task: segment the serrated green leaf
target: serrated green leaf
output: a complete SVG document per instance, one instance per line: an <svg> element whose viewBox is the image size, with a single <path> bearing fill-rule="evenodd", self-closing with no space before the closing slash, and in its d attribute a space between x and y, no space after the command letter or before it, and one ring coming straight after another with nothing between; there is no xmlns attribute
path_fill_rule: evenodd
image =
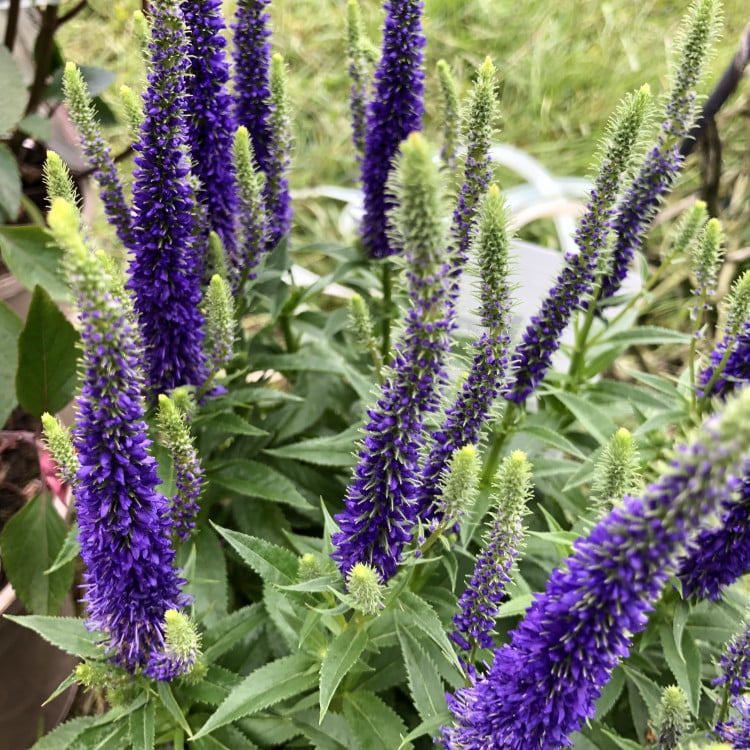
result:
<svg viewBox="0 0 750 750"><path fill-rule="evenodd" d="M98 717L92 716L85 716L71 719L62 724L40 739L32 746L31 750L71 750L76 742L86 730L96 725ZM77 747L82 747L79 743Z"/></svg>
<svg viewBox="0 0 750 750"><path fill-rule="evenodd" d="M132 750L153 750L155 739L154 704L150 701L139 709L131 713L129 717L129 729L130 741Z"/></svg>
<svg viewBox="0 0 750 750"><path fill-rule="evenodd" d="M257 746L243 733L238 729L232 726L226 726L219 729L214 734L193 741L190 746L191 750L257 750Z"/></svg>
<svg viewBox="0 0 750 750"><path fill-rule="evenodd" d="M21 69L11 53L5 46L0 46L0 79L2 83L0 90L0 134L13 130L22 117L26 107L28 94Z"/></svg>
<svg viewBox="0 0 750 750"><path fill-rule="evenodd" d="M211 528L203 526L197 534L193 535L189 543L182 546L178 560L178 565L187 571L184 560L194 550L195 560L192 572L188 577L188 585L185 592L192 597L193 616L195 620L202 622L208 630L227 614L228 586L225 556L217 536Z"/></svg>
<svg viewBox="0 0 750 750"><path fill-rule="evenodd" d="M623 665L622 667L625 672L627 678L634 686L643 699L648 709L648 714L654 717L661 698L661 690L655 682L637 670Z"/></svg>
<svg viewBox="0 0 750 750"><path fill-rule="evenodd" d="M544 444L561 451L575 456L580 459L585 459L586 455L573 443L558 432L542 425L525 424L520 432L539 438Z"/></svg>
<svg viewBox="0 0 750 750"><path fill-rule="evenodd" d="M195 735L196 739L205 736L220 727L311 689L318 681L317 668L307 656L302 654L296 654L291 656L283 657L261 667L250 674L235 688Z"/></svg>
<svg viewBox="0 0 750 750"><path fill-rule="evenodd" d="M18 338L18 366L16 376L16 392L20 404L32 415L40 417L43 412L55 413L63 409L72 399L77 386L77 349L78 333L43 288L35 286L25 325Z"/></svg>
<svg viewBox="0 0 750 750"><path fill-rule="evenodd" d="M299 727L302 733L313 745L316 750L356 750L358 746L344 717L329 711L319 726L316 711L308 711L306 712L295 712L293 719L295 726Z"/></svg>
<svg viewBox="0 0 750 750"><path fill-rule="evenodd" d="M248 422L239 415L233 412L222 411L217 413L198 417L194 421L195 426L207 431L219 431L226 434L234 434L254 437L268 435L266 431Z"/></svg>
<svg viewBox="0 0 750 750"><path fill-rule="evenodd" d="M180 706L175 697L170 684L160 679L157 683L157 692L163 706L178 724L186 733L188 737L193 737L192 731Z"/></svg>
<svg viewBox="0 0 750 750"><path fill-rule="evenodd" d="M321 665L319 682L320 698L320 708L319 723L323 721L331 701L340 683L357 661L364 650L368 642L366 631L351 626L346 629L331 642Z"/></svg>
<svg viewBox="0 0 750 750"><path fill-rule="evenodd" d="M359 427L355 426L337 435L321 438L317 438L275 448L264 449L265 453L280 458L297 460L323 466L342 467L349 467L354 465L357 459L354 453L357 441L361 434Z"/></svg>
<svg viewBox="0 0 750 750"><path fill-rule="evenodd" d="M4 145L0 143L0 221L16 221L21 205L22 189L21 177L16 159L12 152Z"/></svg>
<svg viewBox="0 0 750 750"><path fill-rule="evenodd" d="M4 303L0 302L0 349L3 353L0 363L0 381L3 385L0 389L0 425L4 424L17 404L17 400L14 387L9 387L9 383L14 385L18 359L17 354L17 340L23 325L19 317Z"/></svg>
<svg viewBox="0 0 750 750"><path fill-rule="evenodd" d="M397 631L406 668L409 688L415 706L421 718L425 721L447 712L447 704L445 699L442 681L435 665L409 631L397 625Z"/></svg>
<svg viewBox="0 0 750 750"><path fill-rule="evenodd" d="M38 285L44 288L55 301L65 301L69 299L69 290L61 268L62 252L48 231L38 226L1 226L0 231L0 249L4 261L10 271L26 289L31 290Z"/></svg>
<svg viewBox="0 0 750 750"><path fill-rule="evenodd" d="M678 685L686 696L691 707L692 712L697 715L699 705L701 688L700 681L700 655L689 632L683 632L682 642L678 648L674 635L674 630L665 623L659 627L659 635L665 659ZM689 661L695 662L692 666Z"/></svg>
<svg viewBox="0 0 750 750"><path fill-rule="evenodd" d="M406 727L400 717L376 695L367 691L358 691L344 696L344 714L355 738L363 750L392 750L397 747L412 748L411 744L402 745L402 739L406 734Z"/></svg>
<svg viewBox="0 0 750 750"><path fill-rule="evenodd" d="M455 717L450 712L445 712L422 722L404 737L397 750L402 750L413 740L427 734L434 737L438 734L442 726L449 726L453 722Z"/></svg>
<svg viewBox="0 0 750 750"><path fill-rule="evenodd" d="M684 659L682 647L683 634L690 612L690 605L684 601L679 601L675 609L673 617L673 637L679 657Z"/></svg>
<svg viewBox="0 0 750 750"><path fill-rule="evenodd" d="M554 396L580 424L588 434L595 438L602 445L606 445L617 429L617 425L613 422L605 411L594 404L590 400L572 393L555 392Z"/></svg>
<svg viewBox="0 0 750 750"><path fill-rule="evenodd" d="M0 535L0 543L4 570L16 593L30 612L45 615L57 613L73 582L73 564L69 563L49 575L45 573L55 559L63 544L68 528L46 495L38 495L9 520Z"/></svg>
<svg viewBox="0 0 750 750"><path fill-rule="evenodd" d="M116 723L93 727L84 731L71 748L71 750L79 750L79 748L85 748L85 750L129 750L129 734L128 721L121 720Z"/></svg>
<svg viewBox="0 0 750 750"><path fill-rule="evenodd" d="M511 617L524 614L533 601L533 594L523 594L512 599L502 604L499 608L496 619L501 619L507 617Z"/></svg>
<svg viewBox="0 0 750 750"><path fill-rule="evenodd" d="M74 521L68 530L62 545L53 563L44 573L49 575L76 559L80 551L80 544L78 540L78 524Z"/></svg>
<svg viewBox="0 0 750 750"><path fill-rule="evenodd" d="M640 424L633 434L634 440L642 439L650 432L656 431L663 432L664 428L670 425L679 424L683 422L688 415L685 409L670 409L656 414Z"/></svg>
<svg viewBox="0 0 750 750"><path fill-rule="evenodd" d="M246 563L268 583L286 585L290 585L295 581L298 565L297 557L289 550L262 539L214 525L219 534L224 537Z"/></svg>
<svg viewBox="0 0 750 750"><path fill-rule="evenodd" d="M339 575L328 575L322 576L295 584L277 587L281 590L299 592L323 592L327 591L342 580Z"/></svg>
<svg viewBox="0 0 750 750"><path fill-rule="evenodd" d="M93 633L87 630L84 619L63 617L54 617L34 615L20 616L5 615L6 618L20 625L36 632L47 641L68 653L83 658L97 659L102 657L103 649L95 644L102 638L101 634Z"/></svg>
<svg viewBox="0 0 750 750"><path fill-rule="evenodd" d="M216 466L211 466L207 472L207 478L210 483L248 498L255 497L274 502L281 503L310 511L312 506L299 492L293 482L287 477L264 464L250 459L235 459Z"/></svg>
<svg viewBox="0 0 750 750"><path fill-rule="evenodd" d="M639 326L628 330L618 332L603 340L601 344L617 344L626 346L639 345L682 344L689 344L692 335L683 332L656 326Z"/></svg>
<svg viewBox="0 0 750 750"><path fill-rule="evenodd" d="M642 750L642 746L634 741L622 737L607 729L602 727L601 732L617 746L621 750Z"/></svg>
<svg viewBox="0 0 750 750"><path fill-rule="evenodd" d="M403 591L398 598L397 605L399 609L395 611L397 623L408 629L415 627L421 631L436 643L448 660L455 665L460 666L451 643L437 614L430 604L413 592Z"/></svg>
<svg viewBox="0 0 750 750"><path fill-rule="evenodd" d="M185 696L191 701L202 703L215 708L224 701L233 688L237 686L241 680L241 676L215 664L210 664L205 675L201 681L181 688L181 695Z"/></svg>
<svg viewBox="0 0 750 750"><path fill-rule="evenodd" d="M209 631L204 636L205 643L204 656L207 662L211 663L229 650L236 644L260 629L265 619L265 615L261 603L256 603L242 608L215 623Z"/></svg>
<svg viewBox="0 0 750 750"><path fill-rule="evenodd" d="M318 372L343 375L344 371L337 358L307 350L294 353L275 355L263 355L253 360L253 367L257 370L275 370L279 372Z"/></svg>
<svg viewBox="0 0 750 750"><path fill-rule="evenodd" d="M609 681L604 687L599 697L596 702L596 710L595 717L599 720L603 719L610 711L614 706L622 692L625 684L625 674L619 666L615 668Z"/></svg>

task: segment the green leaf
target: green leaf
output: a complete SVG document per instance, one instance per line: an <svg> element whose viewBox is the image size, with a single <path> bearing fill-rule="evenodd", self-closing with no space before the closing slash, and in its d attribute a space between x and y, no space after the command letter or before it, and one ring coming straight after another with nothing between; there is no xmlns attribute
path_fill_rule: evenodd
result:
<svg viewBox="0 0 750 750"><path fill-rule="evenodd" d="M310 510L312 506L308 502L299 492L293 482L287 477L264 464L248 459L235 459L215 466L211 466L207 473L207 479L211 484L224 488L244 497L255 497L274 502L286 504L301 509Z"/></svg>
<svg viewBox="0 0 750 750"><path fill-rule="evenodd" d="M320 691L320 709L319 722L323 721L331 701L340 683L357 661L368 643L368 638L366 632L350 625L331 642L321 666L319 683Z"/></svg>
<svg viewBox="0 0 750 750"><path fill-rule="evenodd" d="M26 410L35 416L41 416L43 412L56 413L71 401L77 386L77 343L79 335L42 287L35 286L26 323L18 338L18 367L16 375L16 389L19 402Z"/></svg>
<svg viewBox="0 0 750 750"><path fill-rule="evenodd" d="M30 612L44 615L57 613L73 582L73 565L69 563L48 576L45 572L55 559L64 541L67 531L65 523L45 495L38 495L9 520L0 536L3 564L6 574L16 593Z"/></svg>
<svg viewBox="0 0 750 750"><path fill-rule="evenodd" d="M128 724L120 718L119 712L110 711L102 715L80 717L67 721L35 743L31 750L117 750L121 748L130 748L127 743L128 733Z"/></svg>
<svg viewBox="0 0 750 750"><path fill-rule="evenodd" d="M191 750L257 750L257 746L238 729L232 726L228 726L218 729L214 735L208 736L192 742L190 746Z"/></svg>
<svg viewBox="0 0 750 750"><path fill-rule="evenodd" d="M4 425L17 403L15 388L10 385L14 384L17 366L17 340L23 325L19 317L4 303L0 302L0 350L4 354L0 359L0 407L0 426Z"/></svg>
<svg viewBox="0 0 750 750"><path fill-rule="evenodd" d="M80 551L80 544L78 540L78 535L79 529L76 521L74 521L68 530L63 543L53 563L44 573L49 575L76 559Z"/></svg>
<svg viewBox="0 0 750 750"><path fill-rule="evenodd" d="M639 327L619 332L607 338L601 343L612 344L617 344L625 346L640 345L683 344L688 344L692 338L690 334L670 329L654 326L637 326Z"/></svg>
<svg viewBox="0 0 750 750"><path fill-rule="evenodd" d="M614 706L622 692L625 684L625 674L619 666L615 668L609 681L604 687L599 697L596 702L596 719L601 720L609 713Z"/></svg>
<svg viewBox="0 0 750 750"><path fill-rule="evenodd" d="M316 711L308 711L306 712L295 712L293 719L294 723L314 746L316 750L351 750L358 747L346 720L342 715L330 712L326 714L325 718L319 725Z"/></svg>
<svg viewBox="0 0 750 750"><path fill-rule="evenodd" d="M187 736L192 738L192 731L185 717L183 712L176 699L169 683L159 680L157 683L157 691L160 699L163 705L181 728L186 732Z"/></svg>
<svg viewBox="0 0 750 750"><path fill-rule="evenodd" d="M265 619L265 614L261 604L257 603L239 609L215 624L205 635L206 648L204 650L204 656L207 662L211 663L232 648L236 644L255 632L262 626Z"/></svg>
<svg viewBox="0 0 750 750"><path fill-rule="evenodd" d="M214 413L196 418L194 422L195 426L207 431L219 431L226 434L242 435L254 437L268 435L266 431L252 424L235 412L223 412Z"/></svg>
<svg viewBox="0 0 750 750"><path fill-rule="evenodd" d="M533 601L533 594L524 594L513 598L500 606L496 619L501 619L507 617L511 617L524 614Z"/></svg>
<svg viewBox="0 0 750 750"><path fill-rule="evenodd" d="M661 690L657 684L637 670L622 664L622 668L625 672L628 681L634 685L647 707L650 716L655 716L659 704L661 699Z"/></svg>
<svg viewBox="0 0 750 750"><path fill-rule="evenodd" d="M37 615L15 616L5 615L6 618L20 625L36 632L47 641L68 653L82 658L95 659L101 658L103 653L102 648L96 645L103 635L87 630L84 619L76 618L41 616Z"/></svg>
<svg viewBox="0 0 750 750"><path fill-rule="evenodd" d="M30 290L38 285L43 287L55 301L65 301L69 300L69 290L61 267L62 251L56 244L51 234L45 229L35 226L1 226L0 231L0 251L9 270L23 286Z"/></svg>
<svg viewBox="0 0 750 750"><path fill-rule="evenodd" d="M214 527L230 544L245 562L259 574L265 581L275 584L289 585L295 581L298 567L297 557L289 550L262 539L214 525Z"/></svg>
<svg viewBox="0 0 750 750"><path fill-rule="evenodd" d="M181 695L185 695L189 701L193 701L216 707L222 703L231 691L241 681L242 677L215 664L210 664L204 677L196 684L192 684L186 687L182 686Z"/></svg>
<svg viewBox="0 0 750 750"><path fill-rule="evenodd" d="M316 465L338 467L350 467L356 463L355 449L357 440L361 434L359 427L355 426L337 435L312 439L293 444L271 449L265 449L264 453L280 458L291 459L311 463Z"/></svg>
<svg viewBox="0 0 750 750"><path fill-rule="evenodd" d="M0 80L2 84L0 88L0 133L12 131L22 117L27 104L28 92L22 73L15 59L6 47L0 45Z"/></svg>
<svg viewBox="0 0 750 750"><path fill-rule="evenodd" d="M586 457L577 446L558 432L542 425L532 425L528 424L523 426L521 432L539 438L544 444L561 451L575 456L581 459L585 459Z"/></svg>
<svg viewBox="0 0 750 750"><path fill-rule="evenodd" d="M694 716L698 711L701 691L700 676L700 655L689 632L684 632L679 648L675 640L673 628L665 623L660 626L659 633L664 655L668 665L673 674L678 685L686 695Z"/></svg>
<svg viewBox="0 0 750 750"><path fill-rule="evenodd" d="M404 629L411 629L415 627L423 632L437 645L448 660L456 666L460 666L451 643L437 614L430 604L414 593L409 591L404 591L400 594L397 605L401 611L396 611L397 621Z"/></svg>
<svg viewBox="0 0 750 750"><path fill-rule="evenodd" d="M411 748L410 744L402 746L402 739L406 734L406 727L400 717L376 695L367 691L358 691L344 695L344 714L360 747L369 750L393 750L400 747Z"/></svg>
<svg viewBox="0 0 750 750"><path fill-rule="evenodd" d="M227 613L228 587L225 555L215 533L210 527L202 527L199 532L192 537L189 543L182 546L177 564L184 569L188 578L186 593L192 597L193 617L210 629ZM187 572L186 558L194 552L194 563L191 574Z"/></svg>
<svg viewBox="0 0 750 750"><path fill-rule="evenodd" d="M673 638L680 658L684 659L682 647L683 634L690 612L690 605L684 601L678 601L673 617Z"/></svg>
<svg viewBox="0 0 750 750"><path fill-rule="evenodd" d="M129 721L129 725L130 741L132 750L153 750L155 739L154 708L154 704L151 700L146 705L130 714Z"/></svg>
<svg viewBox="0 0 750 750"><path fill-rule="evenodd" d="M31 750L71 750L73 746L85 731L95 725L99 717L93 716L85 716L71 719L60 725L51 732L40 739L33 745ZM77 747L83 747L79 743Z"/></svg>
<svg viewBox="0 0 750 750"><path fill-rule="evenodd" d="M445 699L442 681L435 665L408 630L402 628L397 625L397 630L406 668L410 692L415 706L421 718L425 721L447 712L447 704Z"/></svg>
<svg viewBox="0 0 750 750"><path fill-rule="evenodd" d="M437 715L421 723L405 736L397 750L407 747L412 740L428 734L432 737L437 736L441 727L450 725L454 720L453 715L449 712Z"/></svg>
<svg viewBox="0 0 750 750"><path fill-rule="evenodd" d="M195 735L196 739L205 736L218 728L313 688L318 680L317 669L308 657L302 654L284 657L261 667L250 674L237 686Z"/></svg>
<svg viewBox="0 0 750 750"><path fill-rule="evenodd" d="M16 159L12 152L4 145L0 143L0 221L13 221L17 218L21 205L22 189L21 178Z"/></svg>
<svg viewBox="0 0 750 750"><path fill-rule="evenodd" d="M33 139L47 143L52 138L53 134L52 124L50 119L38 113L31 113L23 117L18 124L18 129L32 137Z"/></svg>
<svg viewBox="0 0 750 750"><path fill-rule="evenodd" d="M571 393L555 392L554 396L581 425L587 433L593 437L602 445L606 445L617 429L617 425L610 419L606 412L583 397Z"/></svg>

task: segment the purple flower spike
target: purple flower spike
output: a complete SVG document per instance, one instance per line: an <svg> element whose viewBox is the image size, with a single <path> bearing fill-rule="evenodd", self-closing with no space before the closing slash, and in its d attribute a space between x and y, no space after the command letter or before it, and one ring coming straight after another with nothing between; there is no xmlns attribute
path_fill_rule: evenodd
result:
<svg viewBox="0 0 750 750"><path fill-rule="evenodd" d="M183 0L181 7L188 33L189 45L190 74L187 78L187 94L190 100L188 123L191 156L194 173L201 183L197 198L206 206L209 225L204 229L206 241L209 228L217 232L229 257L234 259L236 252L235 218L239 204L236 182L231 160L227 157L231 152L236 125L232 111L232 99L227 88L229 70L224 51L226 43L222 33L225 27L221 10L221 0Z"/></svg>
<svg viewBox="0 0 750 750"><path fill-rule="evenodd" d="M664 585L674 573L685 550L695 546L700 529L720 517L723 502L736 490L750 460L750 389L728 404L722 415L708 419L691 443L681 447L668 472L645 489L641 499L628 498L597 524L588 536L575 542L573 553L552 574L545 591L537 596L517 629L510 634L510 642L496 650L490 672L450 698L456 725L444 729L443 744L452 749L554 750L571 745L569 735L595 714L595 702L619 661L628 656L633 635L643 630Z"/></svg>
<svg viewBox="0 0 750 750"><path fill-rule="evenodd" d="M63 201L56 201L49 215L50 226L65 254L66 269L80 315L82 348L82 385L73 439L80 463L76 478L75 492L81 554L86 567L84 593L89 628L105 632L108 655L132 673L140 669L164 646L164 613L188 603L181 590L184 583L174 566L175 553L171 543L172 524L167 500L155 489L159 483L154 459L147 453L150 443L144 418L143 379L138 367L140 359L139 341L126 305L112 286L111 279L80 238L78 211Z"/></svg>
<svg viewBox="0 0 750 750"><path fill-rule="evenodd" d="M387 233L387 214L393 206L393 199L385 188L400 144L410 133L421 130L421 119L424 111L423 96L424 91L423 50L425 42L421 26L423 3L417 0L385 0L384 7L386 15L383 35L382 54L374 75L374 86L368 107L361 175L365 211L362 224L362 240L368 256L372 258L385 258L395 253Z"/></svg>
<svg viewBox="0 0 750 750"><path fill-rule="evenodd" d="M415 132L404 142L398 170L398 208L394 213L407 261L410 301L405 326L376 406L368 410L368 421L353 482L348 488L344 511L336 517L342 531L333 538L335 550L332 556L345 577L356 563L366 563L375 568L385 584L396 572L404 545L409 541L416 516L416 495L419 482L418 464L420 447L423 443L423 414L438 409L440 391L446 380L444 366L453 327L449 293L451 258L441 258L445 248L438 173L424 140Z"/></svg>
<svg viewBox="0 0 750 750"><path fill-rule="evenodd" d="M719 738L724 742L730 743L733 750L750 750L750 699L746 698L741 698L734 701L733 706L739 715L725 722L720 723L715 730Z"/></svg>
<svg viewBox="0 0 750 750"><path fill-rule="evenodd" d="M136 151L134 177L134 243L129 285L132 291L146 351L147 379L151 398L182 385L202 386L207 376L203 347L203 317L200 311L202 264L195 247L196 205L189 179L190 165L187 153L187 132L183 114L186 94L185 78L189 69L185 32L179 10L165 0L159 0L152 5L151 67L144 102L145 117Z"/></svg>
<svg viewBox="0 0 750 750"><path fill-rule="evenodd" d="M750 382L750 320L748 320L736 336L727 334L712 353L710 359L710 364L699 374L699 384L702 391L700 395L704 395L706 388L712 381L710 392L705 395L723 397L732 392L734 389ZM724 360L729 349L725 364L715 378L714 374Z"/></svg>
<svg viewBox="0 0 750 750"><path fill-rule="evenodd" d="M714 684L727 686L728 694L734 697L738 697L750 687L750 622L747 622L743 632L731 640L726 651L722 657L720 666L722 674L714 680Z"/></svg>

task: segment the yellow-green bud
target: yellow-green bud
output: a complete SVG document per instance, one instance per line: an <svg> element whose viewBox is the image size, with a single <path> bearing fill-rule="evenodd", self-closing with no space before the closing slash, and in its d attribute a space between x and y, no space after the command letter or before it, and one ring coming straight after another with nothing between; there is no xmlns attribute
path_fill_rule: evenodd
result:
<svg viewBox="0 0 750 750"><path fill-rule="evenodd" d="M441 158L444 164L450 169L455 168L457 146L460 124L460 107L457 86L449 65L445 60L439 60L436 66L437 73L442 99L443 119L443 145L441 151Z"/></svg>
<svg viewBox="0 0 750 750"><path fill-rule="evenodd" d="M683 691L678 686L670 686L663 689L661 699L654 722L660 750L675 750L682 735L691 726L689 704Z"/></svg>
<svg viewBox="0 0 750 750"><path fill-rule="evenodd" d="M131 137L135 138L139 137L140 130L145 118L143 107L143 101L130 87L123 85L120 89L120 98L123 105L131 132Z"/></svg>
<svg viewBox="0 0 750 750"><path fill-rule="evenodd" d="M682 256L688 253L692 254L694 244L701 233L709 217L707 210L706 203L702 201L698 201L684 212L677 226L672 244L672 253Z"/></svg>
<svg viewBox="0 0 750 750"><path fill-rule="evenodd" d="M451 523L467 512L473 506L477 495L481 465L475 445L468 445L454 451L449 461L448 472L442 482L442 493L440 499L441 509L447 522Z"/></svg>
<svg viewBox="0 0 750 750"><path fill-rule="evenodd" d="M206 338L209 343L209 360L214 372L225 366L231 358L234 338L234 303L231 289L226 281L218 274L214 274L211 279L206 294Z"/></svg>
<svg viewBox="0 0 750 750"><path fill-rule="evenodd" d="M310 553L306 553L300 557L298 564L298 581L303 582L308 581L323 575L323 571L320 562L316 556Z"/></svg>
<svg viewBox="0 0 750 750"><path fill-rule="evenodd" d="M357 335L359 339L366 343L373 336L373 325L369 310L363 298L359 294L355 294L350 298L349 309L350 319Z"/></svg>
<svg viewBox="0 0 750 750"><path fill-rule="evenodd" d="M77 207L78 201L78 196L71 175L67 166L61 158L56 152L48 150L43 169L43 178L47 191L48 200L50 205L55 198L61 198L73 205Z"/></svg>
<svg viewBox="0 0 750 750"><path fill-rule="evenodd" d="M44 435L47 446L58 467L58 474L65 483L73 485L80 465L73 444L70 430L56 418L45 412L41 418Z"/></svg>
<svg viewBox="0 0 750 750"><path fill-rule="evenodd" d="M720 265L723 259L723 247L724 238L721 224L718 219L712 218L706 224L698 242L694 246L692 257L692 266L698 285L697 293L710 295L715 292L716 282Z"/></svg>
<svg viewBox="0 0 750 750"><path fill-rule="evenodd" d="M735 282L732 288L729 301L729 307L727 317L727 333L733 336L738 335L742 328L750 319L750 271L745 271L741 277Z"/></svg>
<svg viewBox="0 0 750 750"><path fill-rule="evenodd" d="M596 506L602 510L609 510L614 505L620 502L626 494L634 492L638 488L640 480L639 466L640 462L639 452L630 432L624 428L620 428L613 436L603 451L596 465L591 492Z"/></svg>
<svg viewBox="0 0 750 750"><path fill-rule="evenodd" d="M383 598L384 588L379 575L375 569L364 563L357 563L351 569L347 577L347 590L354 603L354 607L365 615L373 615L384 609Z"/></svg>

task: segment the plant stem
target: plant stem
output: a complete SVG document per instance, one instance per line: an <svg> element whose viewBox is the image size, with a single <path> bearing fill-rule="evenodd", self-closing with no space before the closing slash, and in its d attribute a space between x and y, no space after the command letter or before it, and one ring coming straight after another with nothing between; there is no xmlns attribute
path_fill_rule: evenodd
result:
<svg viewBox="0 0 750 750"><path fill-rule="evenodd" d="M35 74L31 86L25 113L27 115L35 111L42 99L50 71L54 46L54 36L57 26L58 5L47 5L42 12L40 29L35 44Z"/></svg>
<svg viewBox="0 0 750 750"><path fill-rule="evenodd" d="M73 8L68 11L62 16L58 18L57 23L58 28L66 23L76 16L80 12L88 6L88 0L80 0Z"/></svg>
<svg viewBox="0 0 750 750"><path fill-rule="evenodd" d="M174 732L173 741L173 750L184 750L184 733L181 727L177 727Z"/></svg>
<svg viewBox="0 0 750 750"><path fill-rule="evenodd" d="M4 40L4 45L11 53L13 50L17 33L20 10L20 0L10 0L7 16L7 22Z"/></svg>
<svg viewBox="0 0 750 750"><path fill-rule="evenodd" d="M597 286L588 304L582 326L576 333L575 347L569 370L569 374L573 382L573 390L577 390L577 387L582 378L588 339L594 320L601 287Z"/></svg>
<svg viewBox="0 0 750 750"><path fill-rule="evenodd" d="M516 404L507 401L502 420L498 428L493 430L493 441L489 449L480 481L480 486L485 487L489 487L496 472L500 461L502 450L506 444L508 438L513 430L515 420L518 410Z"/></svg>
<svg viewBox="0 0 750 750"><path fill-rule="evenodd" d="M391 344L390 339L391 317L392 291L392 268L390 262L385 260L382 267L383 316L382 317L382 345L381 349L382 361L387 364L390 358L390 352Z"/></svg>

